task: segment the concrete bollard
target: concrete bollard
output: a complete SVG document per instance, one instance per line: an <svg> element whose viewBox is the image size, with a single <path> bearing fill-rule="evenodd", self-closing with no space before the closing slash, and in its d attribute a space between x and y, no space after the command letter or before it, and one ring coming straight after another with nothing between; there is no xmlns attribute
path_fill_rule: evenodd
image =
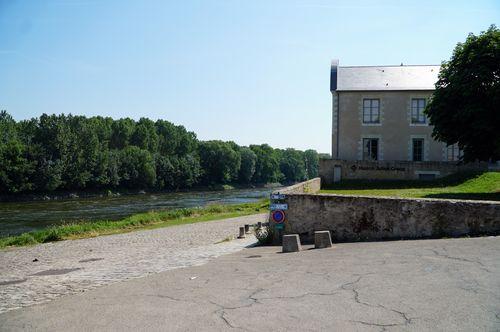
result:
<svg viewBox="0 0 500 332"><path fill-rule="evenodd" d="M314 235L315 243L315 248L317 249L333 247L332 246L331 236L329 231L315 231Z"/></svg>
<svg viewBox="0 0 500 332"><path fill-rule="evenodd" d="M291 252L297 252L301 250L301 246L300 239L298 234L292 234L290 235L284 235L282 239L282 252L286 253Z"/></svg>
<svg viewBox="0 0 500 332"><path fill-rule="evenodd" d="M250 226L249 224L245 224L244 227L246 235L247 234L251 233L250 232Z"/></svg>
<svg viewBox="0 0 500 332"><path fill-rule="evenodd" d="M241 239L245 238L245 227L239 227L239 234L238 239Z"/></svg>

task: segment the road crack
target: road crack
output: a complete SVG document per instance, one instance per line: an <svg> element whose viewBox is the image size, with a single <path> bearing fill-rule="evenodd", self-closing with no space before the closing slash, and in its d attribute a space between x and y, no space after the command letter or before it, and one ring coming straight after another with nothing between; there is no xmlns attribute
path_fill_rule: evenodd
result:
<svg viewBox="0 0 500 332"><path fill-rule="evenodd" d="M356 280L345 283L339 287L343 290L352 292L354 301L358 304L374 308L381 308L388 311L395 313L403 319L403 323L394 323L382 324L363 321L352 321L360 324L376 326L386 328L384 327L399 326L406 326L412 323L412 320L417 319L416 317L409 317L407 313L395 309L389 308L381 304L372 304L361 300L360 297L359 291L356 287L363 277L363 275L359 275Z"/></svg>
<svg viewBox="0 0 500 332"><path fill-rule="evenodd" d="M486 272L491 273L491 271L478 259L474 260L461 257L450 256L447 252L445 248L442 249L447 253L441 253L438 251L434 249L428 249L433 252L436 256L451 260L459 261L464 262L471 263L479 265L479 268Z"/></svg>

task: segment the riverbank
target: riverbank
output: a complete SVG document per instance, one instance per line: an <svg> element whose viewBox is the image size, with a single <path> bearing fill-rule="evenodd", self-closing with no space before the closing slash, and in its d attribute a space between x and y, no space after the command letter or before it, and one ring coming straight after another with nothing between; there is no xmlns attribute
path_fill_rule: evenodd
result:
<svg viewBox="0 0 500 332"><path fill-rule="evenodd" d="M10 246L24 246L57 241L86 238L120 233L124 233L138 230L151 229L207 221L224 219L266 212L269 206L268 200L264 199L257 202L231 205L212 205L201 208L188 208L149 212L136 214L116 221L103 220L75 223L70 223L51 227L46 229L24 233L19 235L0 238L0 248L4 248Z"/></svg>
<svg viewBox="0 0 500 332"><path fill-rule="evenodd" d="M120 234L42 244L32 246L16 247L0 250L0 313L30 305L43 303L64 295L84 292L102 286L130 279L139 278L169 270L203 264L219 256L235 252L256 243L255 236L248 234L245 239L223 240L238 236L238 228L246 224L253 224L266 221L268 214L263 213L240 217L187 224L178 226L136 231ZM0 330L4 331L2 318L0 318Z"/></svg>
<svg viewBox="0 0 500 332"><path fill-rule="evenodd" d="M240 189L213 191L193 191L170 193L152 193L123 195L112 197L79 198L41 201L11 202L0 203L0 238L10 236L16 236L24 233L46 229L50 227L71 223L76 223L107 220L112 221L121 220L130 216L151 211L158 211L200 207L218 204L222 205L252 203L268 197L272 190L268 188L255 188L253 189Z"/></svg>
<svg viewBox="0 0 500 332"><path fill-rule="evenodd" d="M157 190L153 189L129 190L125 189L87 190L83 191L65 190L50 192L24 193L12 194L0 194L0 203L5 202L23 202L72 200L82 198L103 198L138 195L153 194L197 193L202 192L239 190L252 189L272 189L282 187L282 183L250 184L247 185L236 183L230 184L220 184L205 186L197 186L190 188L183 188L175 190Z"/></svg>

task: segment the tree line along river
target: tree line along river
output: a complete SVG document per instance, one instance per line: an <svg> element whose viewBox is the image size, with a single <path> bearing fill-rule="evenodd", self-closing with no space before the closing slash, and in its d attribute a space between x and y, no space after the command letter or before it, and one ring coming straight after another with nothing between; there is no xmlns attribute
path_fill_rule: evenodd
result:
<svg viewBox="0 0 500 332"><path fill-rule="evenodd" d="M198 191L167 193L153 193L126 195L114 197L99 197L41 201L17 202L0 202L0 237L11 235L17 235L22 233L41 229L66 222L82 222L96 220L117 220L133 214L155 210L196 207L214 203L231 204L254 202L269 195L272 189L268 188L237 189L220 191Z"/></svg>

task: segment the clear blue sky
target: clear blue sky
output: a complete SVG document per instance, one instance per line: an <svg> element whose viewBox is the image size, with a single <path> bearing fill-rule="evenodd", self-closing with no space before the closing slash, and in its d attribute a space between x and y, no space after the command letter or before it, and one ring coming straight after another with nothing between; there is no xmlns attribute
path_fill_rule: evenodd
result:
<svg viewBox="0 0 500 332"><path fill-rule="evenodd" d="M331 136L331 96L329 90L329 66L332 58L339 58L342 65L411 64L437 64L450 57L453 47L470 32L477 33L500 21L500 1L328 1L324 0L198 1L53 0L33 1L0 0L0 109L5 109L17 119L25 119L45 113L66 113L120 117L164 119L180 124L197 133L200 139L232 140L240 144L268 143L275 147L314 148L321 152L330 152Z"/></svg>

